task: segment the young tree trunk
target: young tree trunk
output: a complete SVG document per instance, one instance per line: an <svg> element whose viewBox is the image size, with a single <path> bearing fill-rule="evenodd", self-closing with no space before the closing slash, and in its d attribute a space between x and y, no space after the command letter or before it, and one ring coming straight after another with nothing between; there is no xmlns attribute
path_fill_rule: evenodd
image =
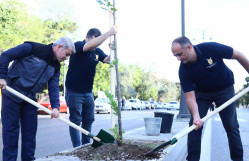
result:
<svg viewBox="0 0 249 161"><path fill-rule="evenodd" d="M115 65L116 73L117 85L117 89L118 105L118 126L119 130L120 140L122 140L122 128L121 113L121 97L120 84L120 80L118 66L118 61L117 61L117 63ZM116 60L119 60L118 59L117 52L117 42L116 35L114 35L114 39L115 49L114 51L115 55L114 55ZM113 13L113 20L115 26L116 23L115 10ZM113 0L113 8L115 8L115 0Z"/></svg>

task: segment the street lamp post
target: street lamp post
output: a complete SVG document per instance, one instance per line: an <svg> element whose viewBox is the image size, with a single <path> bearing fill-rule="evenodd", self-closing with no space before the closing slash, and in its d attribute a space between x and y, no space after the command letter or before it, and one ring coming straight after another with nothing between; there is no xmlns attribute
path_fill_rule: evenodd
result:
<svg viewBox="0 0 249 161"><path fill-rule="evenodd" d="M181 87L180 103L180 107L179 114L178 113L177 118L190 118L190 114L188 108L187 109L186 99L183 91ZM181 3L181 10L182 20L181 18L182 22L182 36L185 36L185 4L184 0L182 0Z"/></svg>

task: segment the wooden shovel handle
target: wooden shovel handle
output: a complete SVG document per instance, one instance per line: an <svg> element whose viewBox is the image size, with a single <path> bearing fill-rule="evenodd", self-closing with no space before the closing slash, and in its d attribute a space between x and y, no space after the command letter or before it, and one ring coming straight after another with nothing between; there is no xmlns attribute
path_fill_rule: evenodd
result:
<svg viewBox="0 0 249 161"><path fill-rule="evenodd" d="M38 103L27 97L15 90L8 86L6 86L6 90L12 93L26 101L33 105L49 114L51 114L51 110L50 110L47 108L46 108ZM89 132L85 130L79 126L75 124L61 116L59 116L59 118L57 119L59 119L67 124L83 133L83 134L88 135L89 135ZM101 142L101 139L97 138L99 137L93 136L92 138L97 141L100 142Z"/></svg>
<svg viewBox="0 0 249 161"><path fill-rule="evenodd" d="M213 116L221 111L235 101L241 97L248 92L249 92L249 87L247 87L247 88L240 92L230 99L223 104L219 107L217 108L213 111L209 113L204 117L201 120L204 122L208 120L209 118L213 117ZM194 125L192 125L185 130L184 130L181 132L175 135L173 138L177 138L175 139L179 140L184 136L196 128L196 125L192 124Z"/></svg>

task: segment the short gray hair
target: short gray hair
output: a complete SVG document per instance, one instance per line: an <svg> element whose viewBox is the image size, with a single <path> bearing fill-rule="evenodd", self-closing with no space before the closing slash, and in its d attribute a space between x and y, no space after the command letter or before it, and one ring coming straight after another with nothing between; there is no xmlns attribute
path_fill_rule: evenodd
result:
<svg viewBox="0 0 249 161"><path fill-rule="evenodd" d="M73 52L73 53L77 53L76 52L75 46L72 40L68 37L62 37L60 38L53 43L53 46L62 45L64 49L67 49L72 48Z"/></svg>
<svg viewBox="0 0 249 161"><path fill-rule="evenodd" d="M172 46L175 42L176 43L180 44L181 48L186 48L189 44L192 45L191 41L186 37L184 36L180 36L182 37L179 37L174 40L173 39Z"/></svg>

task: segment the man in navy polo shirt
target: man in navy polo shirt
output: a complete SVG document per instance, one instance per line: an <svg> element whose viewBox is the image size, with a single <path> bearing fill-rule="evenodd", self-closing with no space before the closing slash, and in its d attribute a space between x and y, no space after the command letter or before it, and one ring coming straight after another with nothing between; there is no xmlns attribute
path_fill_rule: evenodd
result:
<svg viewBox="0 0 249 161"><path fill-rule="evenodd" d="M100 45L108 38L113 35L117 33L117 26L113 25L107 32L102 35L98 29L94 28L90 29L87 34L85 40L81 41L75 42L76 53L71 56L69 63L69 68L67 73L66 82L66 99L70 114L69 120L77 125L81 124L82 128L90 132L91 132L91 127L94 120L94 100L92 91L96 69L96 67L99 62L107 63L110 61L110 57L105 54L100 48L96 48ZM90 138L84 134L83 134L80 142L80 132L73 128L69 127L69 130L72 142L73 148L90 142Z"/></svg>
<svg viewBox="0 0 249 161"><path fill-rule="evenodd" d="M233 86L234 82L233 72L227 67L223 61L223 59L236 59L249 73L249 62L244 54L228 46L213 42L202 43L194 46L187 37L178 37L172 43L172 47L171 49L174 56L181 62L179 70L179 76L182 88L185 94L187 105L192 116L189 125L196 124L196 129L188 134L188 152L187 161L200 161L201 143L201 137L203 125L203 121L201 120L207 113L210 105L213 101L218 107L220 106L235 95ZM243 149L240 135L235 103L233 103L219 113L224 127L227 133L230 151L230 156L233 161L243 161Z"/></svg>

